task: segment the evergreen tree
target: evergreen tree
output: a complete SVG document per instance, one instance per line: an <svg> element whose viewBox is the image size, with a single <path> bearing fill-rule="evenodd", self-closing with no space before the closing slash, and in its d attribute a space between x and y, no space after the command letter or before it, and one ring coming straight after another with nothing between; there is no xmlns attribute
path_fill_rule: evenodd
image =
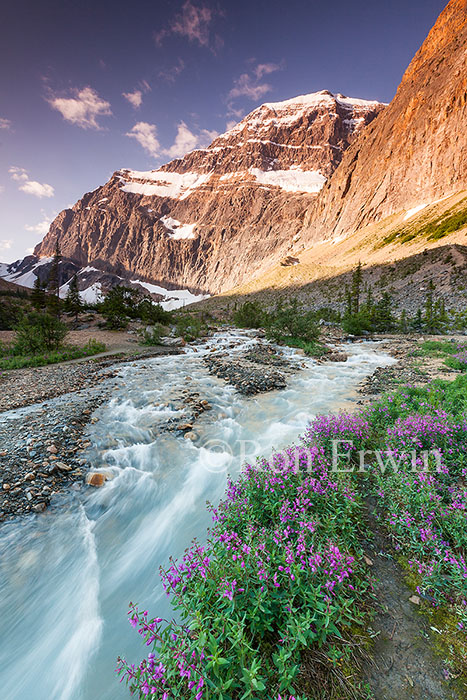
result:
<svg viewBox="0 0 467 700"><path fill-rule="evenodd" d="M402 310L399 322L399 329L401 333L407 333L409 329L406 310Z"/></svg>
<svg viewBox="0 0 467 700"><path fill-rule="evenodd" d="M46 303L46 293L45 291L46 283L41 282L39 277L36 277L35 282L34 280L33 290L30 297L32 305L37 311L41 311L45 309Z"/></svg>
<svg viewBox="0 0 467 700"><path fill-rule="evenodd" d="M416 315L412 323L414 330L418 332L422 332L423 328L423 319L422 312L420 308L418 308Z"/></svg>
<svg viewBox="0 0 467 700"><path fill-rule="evenodd" d="M58 241L57 239L55 247L55 251L51 265L47 286L48 293L47 298L47 306L49 313L50 313L58 318L60 317L60 298L59 296L60 280L59 268L62 257Z"/></svg>
<svg viewBox="0 0 467 700"><path fill-rule="evenodd" d="M362 275L362 265L360 260L357 266L354 271L352 275L351 290L352 313L358 314L360 306L360 296L363 276Z"/></svg>
<svg viewBox="0 0 467 700"><path fill-rule="evenodd" d="M390 330L394 327L394 320L391 309L392 305L392 299L388 292L384 292L382 297L374 307L371 320L372 329L376 331L382 332Z"/></svg>
<svg viewBox="0 0 467 700"><path fill-rule="evenodd" d="M428 291L426 296L425 305L425 314L423 319L426 329L429 333L433 333L436 328L436 322L434 306L434 292L435 288L434 284L431 279L428 285Z"/></svg>
<svg viewBox="0 0 467 700"><path fill-rule="evenodd" d="M66 298L65 299L64 306L65 310L75 316L75 320L77 323L80 311L83 309L83 304L79 292L77 276L75 272L70 282Z"/></svg>

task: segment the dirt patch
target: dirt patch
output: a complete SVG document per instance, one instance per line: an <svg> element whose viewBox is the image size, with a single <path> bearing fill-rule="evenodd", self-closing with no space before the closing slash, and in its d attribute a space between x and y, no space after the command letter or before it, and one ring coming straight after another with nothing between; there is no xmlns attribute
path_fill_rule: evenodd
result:
<svg viewBox="0 0 467 700"><path fill-rule="evenodd" d="M420 614L417 604L410 600L414 593L404 581L403 572L395 561L389 542L376 517L376 501L369 497L366 502L367 511L366 516L367 531L373 535L363 544L368 559L372 562L371 570L377 580L375 591L378 605L374 619L371 624L371 632L375 635L371 663L366 661L364 665L364 674L377 700L460 700L460 696L450 688L444 676L442 660L435 655L430 639L429 625L424 617Z"/></svg>

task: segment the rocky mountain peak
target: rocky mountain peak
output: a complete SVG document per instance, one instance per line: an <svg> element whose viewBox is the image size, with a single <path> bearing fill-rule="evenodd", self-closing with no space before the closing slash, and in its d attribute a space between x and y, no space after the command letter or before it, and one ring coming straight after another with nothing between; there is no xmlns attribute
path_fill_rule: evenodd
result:
<svg viewBox="0 0 467 700"><path fill-rule="evenodd" d="M131 275L168 289L188 289L194 292L215 292L237 283L253 270L258 270L275 256L276 251L288 243L291 228L299 227L307 201L314 198L339 164L345 151L361 132L385 107L379 102L355 99L322 91L279 102L261 105L205 149L198 149L153 171L118 170L106 185L86 195L70 209L60 213L53 223L49 233L35 251L38 256L51 255L58 237L63 255L83 266L91 264L122 276Z"/></svg>

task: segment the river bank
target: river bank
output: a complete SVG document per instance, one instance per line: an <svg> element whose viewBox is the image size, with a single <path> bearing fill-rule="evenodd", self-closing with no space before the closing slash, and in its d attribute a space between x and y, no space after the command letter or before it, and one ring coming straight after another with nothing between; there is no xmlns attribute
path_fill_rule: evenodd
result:
<svg viewBox="0 0 467 700"><path fill-rule="evenodd" d="M113 387L118 383L119 366L131 359L127 354L116 357L29 369L10 371L2 379L2 392L0 399L0 481L2 488L0 507L0 522L15 516L44 512L49 506L52 498L70 489L82 489L91 464L82 454L90 444L85 434L94 411L103 402L110 399ZM251 339L256 338L254 345L243 348L243 340L233 339L222 349L217 348L215 342L203 359L209 373L234 387L241 395L252 396L263 392L286 389L289 378L307 366L300 355L271 345L252 332ZM394 357L396 363L388 367L379 367L356 388L360 396L357 404L367 403L383 392L401 383L424 384L436 378L454 378L457 373L443 365L439 358L426 358L422 366L414 360L413 353L419 342L417 337L400 337L384 339L384 351ZM177 432L192 440L197 440L196 420L212 407L196 390L187 377L186 388L172 401L172 409L181 413L184 417L171 419L160 429ZM156 347L139 356L139 361L166 354L180 354L180 349ZM8 410L32 406L29 410L8 414ZM198 343L188 347L188 352L197 350ZM328 339L335 345L337 339L333 336ZM62 396L63 401L50 400Z"/></svg>
<svg viewBox="0 0 467 700"><path fill-rule="evenodd" d="M4 649L9 650L0 679L5 697L60 698L64 700L113 700L127 697L127 691L114 680L115 657L121 652L134 659L140 652L140 640L125 620L128 600L144 601L163 616L171 616L170 607L154 572L172 556L180 557L193 537L203 539L212 518L204 503L218 503L224 493L228 473L235 479L243 464L291 444L305 429L312 415L353 409L358 398L355 387L377 367L391 363L382 345L367 343L349 345L347 362L321 364L283 348L305 367L288 376L287 388L244 397L229 383L209 373L203 359L223 348L234 355L249 351L256 343L252 333L231 329L206 339L179 355L122 363L116 369L117 375L88 388L9 414L0 414L0 426L12 446L31 438L30 424L34 424L41 446L21 444L9 464L25 475L33 470L26 460L39 461L34 485L23 479L20 488L43 491L40 465L49 453L48 465L59 461L72 466L43 513L17 517L10 512L0 530L0 544L3 554L0 569L0 611L5 627ZM84 484L88 469L108 475L104 488L91 488ZM74 430L69 442L60 439L65 422ZM38 671L46 666L49 672L37 683ZM101 399L97 407L86 408L94 397ZM54 444L58 452L46 450ZM63 689L64 668L67 681Z"/></svg>

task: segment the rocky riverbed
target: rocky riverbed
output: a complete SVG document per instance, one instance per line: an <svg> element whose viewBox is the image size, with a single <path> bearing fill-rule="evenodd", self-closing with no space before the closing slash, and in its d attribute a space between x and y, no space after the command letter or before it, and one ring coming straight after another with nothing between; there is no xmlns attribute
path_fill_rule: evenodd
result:
<svg viewBox="0 0 467 700"><path fill-rule="evenodd" d="M255 347L236 355L224 352L207 355L204 361L210 373L224 380L235 387L242 395L252 395L277 389L284 389L287 385L287 376L300 370L301 366L296 360L292 360L272 346L260 341Z"/></svg>
<svg viewBox="0 0 467 700"><path fill-rule="evenodd" d="M88 390L65 398L61 402L46 403L32 410L19 411L12 415L0 414L0 489L0 522L12 516L43 512L47 509L53 496L71 487L77 489L84 487L84 477L87 466L81 453L89 444L83 434L93 411L105 398L107 394L104 390L89 396Z"/></svg>

